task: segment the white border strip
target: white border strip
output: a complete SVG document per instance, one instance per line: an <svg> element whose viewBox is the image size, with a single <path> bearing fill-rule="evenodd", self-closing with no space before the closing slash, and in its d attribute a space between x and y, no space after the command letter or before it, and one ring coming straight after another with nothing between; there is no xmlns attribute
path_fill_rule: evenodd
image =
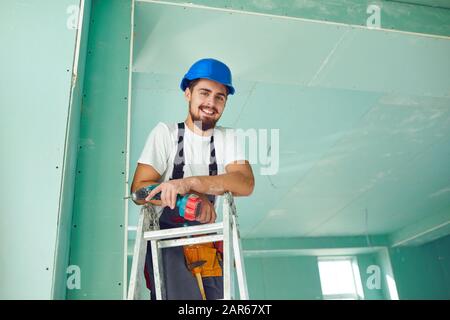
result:
<svg viewBox="0 0 450 320"><path fill-rule="evenodd" d="M443 223L433 227L421 232L414 235L405 239L399 241L391 245L391 247L395 247L400 246L404 244L409 242L429 233L446 226L446 225L450 224L450 221L447 221Z"/></svg>
<svg viewBox="0 0 450 320"><path fill-rule="evenodd" d="M399 300L399 297L396 282L393 271L391 259L388 248L383 248L380 252L381 261L381 265L383 265L383 260L385 269L384 272L385 281L387 288L387 292L389 295L390 300Z"/></svg>
<svg viewBox="0 0 450 320"><path fill-rule="evenodd" d="M74 78L72 82L74 88L76 84L76 80L78 76L78 67L80 51L81 43L81 38L82 30L84 15L85 0L80 0L79 10L79 14L77 28L76 44L75 49L75 54L73 66L73 71L72 73Z"/></svg>
<svg viewBox="0 0 450 320"><path fill-rule="evenodd" d="M129 176L130 178L129 169L130 157L131 115L132 87L132 75L133 55L134 33L134 16L135 0L132 0L131 5L131 32L129 40L130 42L128 73L129 73L128 86L128 92L127 123L126 155L125 182L125 188L124 192L125 196L129 194ZM128 199L125 199L124 202L125 207L124 222L124 255L123 278L123 299L127 299L128 275L128 220L129 212L128 208L129 206Z"/></svg>
<svg viewBox="0 0 450 320"><path fill-rule="evenodd" d="M340 258L357 254L376 253L386 247L382 246L374 246L372 247L354 247L332 248L315 248L293 249L244 249L243 253L246 258L263 257L269 257L294 256L327 256L328 259L333 256Z"/></svg>
<svg viewBox="0 0 450 320"><path fill-rule="evenodd" d="M369 28L364 26L334 22L295 17L263 13L253 12L248 11L213 7L201 5L190 3L175 3L166 1L152 0L132 0L135 1L145 3L149 3L182 7L189 8L223 12L256 16L275 18L308 22L312 23L325 24L336 26L341 26L367 30L382 31L387 32L404 34L416 36L435 38L441 39L450 40L450 36L432 35L433 34L420 33L405 31L391 29L377 28Z"/></svg>

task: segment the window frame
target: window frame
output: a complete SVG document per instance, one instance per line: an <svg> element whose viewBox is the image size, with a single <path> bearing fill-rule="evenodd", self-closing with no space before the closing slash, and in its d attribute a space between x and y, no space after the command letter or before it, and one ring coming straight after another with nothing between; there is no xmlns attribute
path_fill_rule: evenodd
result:
<svg viewBox="0 0 450 320"><path fill-rule="evenodd" d="M317 260L319 272L319 276L322 294L324 300L364 300L364 294L362 286L362 281L356 256L318 256ZM320 276L320 269L319 264L322 262L335 262L337 261L348 261L350 262L354 288L355 288L355 293L323 294L322 278Z"/></svg>

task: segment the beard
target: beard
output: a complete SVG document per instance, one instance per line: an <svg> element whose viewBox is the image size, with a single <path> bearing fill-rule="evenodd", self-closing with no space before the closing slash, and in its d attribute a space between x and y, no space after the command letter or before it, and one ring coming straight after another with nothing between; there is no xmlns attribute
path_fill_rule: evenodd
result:
<svg viewBox="0 0 450 320"><path fill-rule="evenodd" d="M202 131L206 131L210 129L214 128L218 120L214 119L201 120L200 116L196 115L192 112L191 103L189 103L189 112L192 120L197 128L201 129ZM201 107L200 105L199 108Z"/></svg>

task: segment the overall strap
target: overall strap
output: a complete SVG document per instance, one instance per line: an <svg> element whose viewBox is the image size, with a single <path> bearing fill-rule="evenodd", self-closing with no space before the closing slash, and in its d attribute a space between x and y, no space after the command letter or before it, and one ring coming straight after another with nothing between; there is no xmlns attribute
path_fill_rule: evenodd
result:
<svg viewBox="0 0 450 320"><path fill-rule="evenodd" d="M175 156L173 169L172 174L170 180L177 179L182 179L184 176L184 167L185 163L184 154L184 141L185 123L181 121L178 125L178 130L177 151ZM210 162L208 167L210 176L214 176L218 174L218 170L216 156L214 141L214 136L212 133L210 140ZM208 198L214 205L216 196L212 195L208 195Z"/></svg>
<svg viewBox="0 0 450 320"><path fill-rule="evenodd" d="M184 122L180 122L179 124L178 122L178 131L177 150L174 161L174 165L172 173L170 180L176 179L180 179L184 177L184 171L183 169L185 164L184 157L184 149L183 151L184 143L184 136L185 126Z"/></svg>
<svg viewBox="0 0 450 320"><path fill-rule="evenodd" d="M209 172L209 176L213 176L217 175L218 171L216 157L214 141L214 136L212 133L210 141L210 157ZM217 198L213 195L209 195L207 196L211 203L215 204L215 198Z"/></svg>

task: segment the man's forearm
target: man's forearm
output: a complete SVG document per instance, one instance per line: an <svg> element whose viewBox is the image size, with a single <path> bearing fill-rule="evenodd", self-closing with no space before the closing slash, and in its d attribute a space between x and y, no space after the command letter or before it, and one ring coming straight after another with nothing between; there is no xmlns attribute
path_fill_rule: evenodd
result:
<svg viewBox="0 0 450 320"><path fill-rule="evenodd" d="M244 175L240 172L231 172L215 176L195 176L186 178L188 184L191 190L199 193L217 195L221 195L229 191L235 196L248 196L253 192L254 184L254 177Z"/></svg>

